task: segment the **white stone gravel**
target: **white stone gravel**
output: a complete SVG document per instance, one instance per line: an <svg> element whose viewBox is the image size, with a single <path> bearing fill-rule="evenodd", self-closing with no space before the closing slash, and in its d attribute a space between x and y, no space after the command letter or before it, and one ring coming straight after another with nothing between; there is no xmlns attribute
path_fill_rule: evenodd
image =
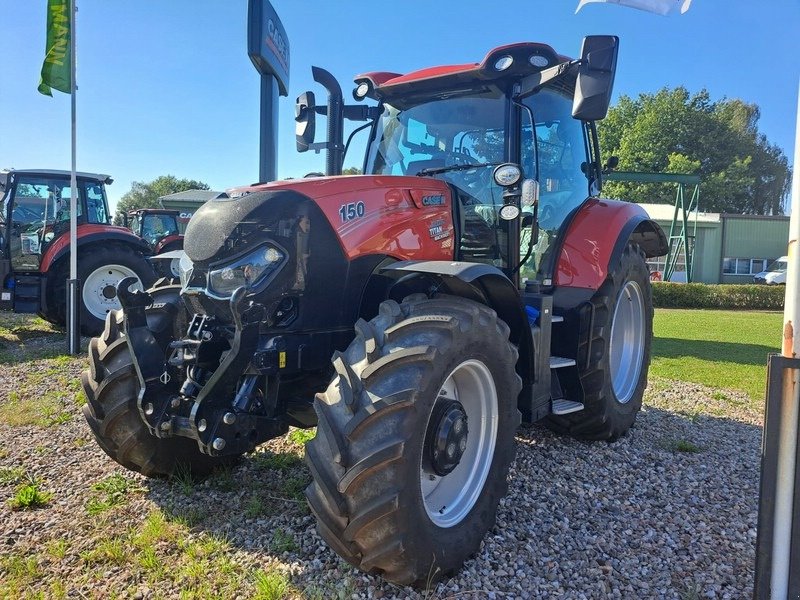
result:
<svg viewBox="0 0 800 600"><path fill-rule="evenodd" d="M316 534L312 517L297 503L276 500L274 514L249 519L244 516L247 497L254 490L275 490L280 473L268 473L249 457L232 474L233 488L219 490L212 481L183 495L176 485L131 475L111 461L92 440L76 405L69 408L75 415L66 423L50 427L0 425L0 467L22 466L40 479L55 496L50 507L31 511L12 511L5 500L15 493L13 484L0 484L0 582L7 574L4 559L12 555L36 557L43 575L28 590L47 594L56 578L62 581L69 597L107 597L115 592L125 597L179 597L181 593L167 582L146 582L136 570L123 565L108 566L99 582L88 575L79 553L92 548L102 537L143 520L151 510L202 510L207 516L190 534L223 534L230 543L230 559L248 568L275 567L289 575L296 597L382 598L744 598L752 595L759 476L760 414L745 397L732 392L720 393L698 385L660 380L652 386L633 432L616 443L585 443L558 437L538 426L523 427L517 434L518 452L510 474L510 489L500 508L497 525L489 532L478 554L456 576L422 595L353 570L328 549ZM142 489L102 518L87 516L85 505L93 484L113 473L128 475ZM0 367L0 403L8 402L8 396L28 370L40 368L37 363ZM43 557L42 548L53 539L68 539L70 550L61 562ZM278 527L290 534L298 549L277 554L268 549ZM271 452L296 451L297 447L283 437L264 446ZM675 450L676 441L690 442L701 449L694 454ZM85 358L66 366L74 378L81 372ZM240 594L245 598L253 589L243 580ZM305 466L296 469L307 478Z"/></svg>

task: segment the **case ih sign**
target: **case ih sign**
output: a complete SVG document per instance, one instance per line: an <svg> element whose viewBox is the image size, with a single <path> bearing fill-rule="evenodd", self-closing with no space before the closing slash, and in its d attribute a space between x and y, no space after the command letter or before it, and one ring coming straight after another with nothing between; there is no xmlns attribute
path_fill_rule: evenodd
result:
<svg viewBox="0 0 800 600"><path fill-rule="evenodd" d="M282 96L288 95L289 77L289 44L286 32L276 12L268 0L250 0L248 14L248 54L260 75L273 75L276 79Z"/></svg>

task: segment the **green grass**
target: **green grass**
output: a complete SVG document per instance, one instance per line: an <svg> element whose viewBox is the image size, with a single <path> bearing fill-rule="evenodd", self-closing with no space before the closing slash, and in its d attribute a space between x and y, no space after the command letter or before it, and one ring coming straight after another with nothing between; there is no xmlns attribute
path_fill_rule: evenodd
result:
<svg viewBox="0 0 800 600"><path fill-rule="evenodd" d="M291 441L299 445L303 445L315 437L316 433L316 428L309 429L294 429L288 433L288 437Z"/></svg>
<svg viewBox="0 0 800 600"><path fill-rule="evenodd" d="M673 452L680 453L690 453L690 454L702 452L702 448L699 446L688 440L682 439L670 440L664 443L665 448Z"/></svg>
<svg viewBox="0 0 800 600"><path fill-rule="evenodd" d="M19 486L15 494L8 502L13 510L22 510L40 508L46 506L53 497L52 493L41 491L39 481L32 480Z"/></svg>
<svg viewBox="0 0 800 600"><path fill-rule="evenodd" d="M24 467L4 467L0 469L0 484L16 484L22 481L25 477L26 473Z"/></svg>
<svg viewBox="0 0 800 600"><path fill-rule="evenodd" d="M302 465L303 461L301 457L289 452L274 453L266 451L260 451L252 455L252 459L258 468L273 470L289 470Z"/></svg>
<svg viewBox="0 0 800 600"><path fill-rule="evenodd" d="M114 474L99 482L92 485L93 491L101 493L89 499L86 504L86 509L88 514L94 516L121 504L125 503L127 495L133 492L142 491L144 488L134 486L130 480L119 474Z"/></svg>
<svg viewBox="0 0 800 600"><path fill-rule="evenodd" d="M253 579L255 590L253 597L254 600L280 600L286 597L290 590L290 585L286 576L274 570L267 571L259 570L254 575Z"/></svg>
<svg viewBox="0 0 800 600"><path fill-rule="evenodd" d="M64 334L62 330L38 317L22 314L17 314L5 311L0 311L0 364L9 364L25 362L35 359L56 357L63 354L65 350L65 344L54 345L48 342L62 339Z"/></svg>
<svg viewBox="0 0 800 600"><path fill-rule="evenodd" d="M778 351L781 342L782 314L774 312L664 309L655 309L654 334L650 375L702 384L710 387L737 390L747 393L753 401L763 401L766 377L767 353Z"/></svg>
<svg viewBox="0 0 800 600"><path fill-rule="evenodd" d="M278 553L289 552L295 552L299 548L293 536L282 528L278 528L274 533L270 545L270 549L274 552Z"/></svg>

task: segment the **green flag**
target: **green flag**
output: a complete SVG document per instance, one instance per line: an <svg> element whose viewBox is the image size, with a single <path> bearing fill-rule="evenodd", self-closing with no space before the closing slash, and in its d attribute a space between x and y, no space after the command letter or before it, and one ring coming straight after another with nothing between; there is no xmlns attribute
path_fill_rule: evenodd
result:
<svg viewBox="0 0 800 600"><path fill-rule="evenodd" d="M46 53L41 72L41 79L37 91L52 97L52 88L65 93L71 93L71 68L70 61L71 53L70 49L71 37L70 22L71 0L48 0Z"/></svg>

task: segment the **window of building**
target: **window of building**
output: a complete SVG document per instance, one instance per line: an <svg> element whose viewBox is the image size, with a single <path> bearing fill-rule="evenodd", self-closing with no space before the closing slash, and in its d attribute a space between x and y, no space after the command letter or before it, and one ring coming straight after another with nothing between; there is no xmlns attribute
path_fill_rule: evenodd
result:
<svg viewBox="0 0 800 600"><path fill-rule="evenodd" d="M767 264L767 259L757 258L723 258L723 274L730 275L751 275L756 274L764 270Z"/></svg>

